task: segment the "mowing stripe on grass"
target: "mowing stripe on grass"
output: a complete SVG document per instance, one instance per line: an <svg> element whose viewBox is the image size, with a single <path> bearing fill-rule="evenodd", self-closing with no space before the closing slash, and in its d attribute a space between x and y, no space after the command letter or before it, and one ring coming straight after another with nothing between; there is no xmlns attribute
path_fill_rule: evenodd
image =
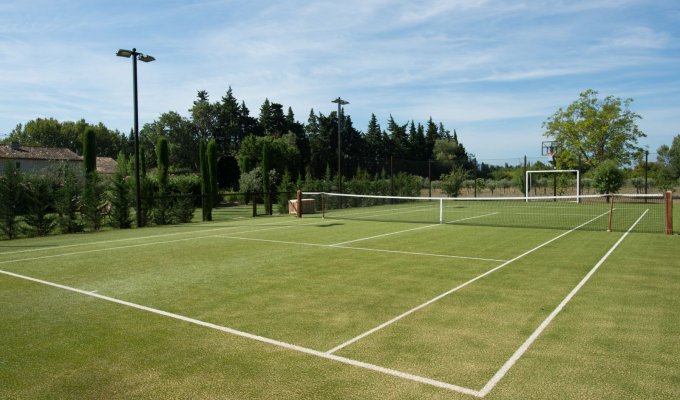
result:
<svg viewBox="0 0 680 400"><path fill-rule="evenodd" d="M464 259L495 262L503 262L507 260L492 259L476 257L439 254L432 253L412 252L391 250L357 247L334 245L321 244L301 242L287 241L268 239L250 238L237 236L233 236L222 234L214 236L229 239L251 241L284 244L330 248L376 252L380 252L397 254L445 258Z"/></svg>
<svg viewBox="0 0 680 400"><path fill-rule="evenodd" d="M252 340L310 355L393 376L404 379L470 395L480 397L479 391L420 376L359 361L292 344L226 327L173 313L153 308L88 291L6 271L0 270L1 274L73 292L144 311L227 333Z"/></svg>
<svg viewBox="0 0 680 400"><path fill-rule="evenodd" d="M551 322L562 310L566 305L576 294L607 259L647 213L650 209L646 209L642 214L618 240L575 287L564 299L550 314L531 335L517 350L496 373L485 385L480 392L481 398L490 392L528 349Z"/></svg>
<svg viewBox="0 0 680 400"><path fill-rule="evenodd" d="M356 342L390 325L415 312L420 310L441 299L492 273L529 254L551 243L576 230L608 214L608 211L584 223L547 241L531 249L512 259L505 262L500 265L469 280L432 299L413 308L374 328L359 335L325 352L331 354Z"/></svg>

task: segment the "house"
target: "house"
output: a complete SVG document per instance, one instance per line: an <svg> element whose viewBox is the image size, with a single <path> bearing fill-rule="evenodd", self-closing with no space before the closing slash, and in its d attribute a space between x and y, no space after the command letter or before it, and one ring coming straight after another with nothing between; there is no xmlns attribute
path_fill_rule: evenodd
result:
<svg viewBox="0 0 680 400"><path fill-rule="evenodd" d="M97 157L96 164L96 169L98 174L103 175L112 175L116 173L117 169L117 161L110 157Z"/></svg>
<svg viewBox="0 0 680 400"><path fill-rule="evenodd" d="M62 163L66 163L75 169L79 169L83 168L83 157L66 148L54 148L23 146L17 143L13 143L9 145L0 145L0 173L3 173L7 161L14 163L15 167L22 172L35 172L53 168ZM97 157L97 173L105 175L114 174L117 168L117 164L115 160L109 157Z"/></svg>
<svg viewBox="0 0 680 400"><path fill-rule="evenodd" d="M65 148L57 148L37 147L23 146L17 143L13 143L9 145L0 145L0 173L4 172L5 166L7 161L14 163L15 167L22 172L34 171L38 171L50 168L54 168L57 164L66 163L74 168L82 168L82 157L70 150Z"/></svg>

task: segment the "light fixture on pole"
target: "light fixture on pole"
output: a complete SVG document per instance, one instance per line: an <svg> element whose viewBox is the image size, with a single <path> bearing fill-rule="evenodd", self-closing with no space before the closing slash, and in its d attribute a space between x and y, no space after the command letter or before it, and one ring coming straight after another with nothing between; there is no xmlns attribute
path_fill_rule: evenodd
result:
<svg viewBox="0 0 680 400"><path fill-rule="evenodd" d="M138 53L134 47L132 50L119 49L116 54L118 57L132 58L133 64L133 90L134 112L134 141L135 163L136 202L136 215L137 227L141 227L143 225L142 216L141 198L140 177L139 135L138 116L138 101L137 78L137 61L138 59L143 62L150 62L155 60L153 56Z"/></svg>
<svg viewBox="0 0 680 400"><path fill-rule="evenodd" d="M342 106L350 103L342 99L339 97L331 102L338 104L338 111L337 115L338 121L338 138L337 151L338 165L337 170L339 182L339 190L342 194L342 172L341 165L342 152L341 148L342 140L341 142L342 122L341 114L342 112Z"/></svg>

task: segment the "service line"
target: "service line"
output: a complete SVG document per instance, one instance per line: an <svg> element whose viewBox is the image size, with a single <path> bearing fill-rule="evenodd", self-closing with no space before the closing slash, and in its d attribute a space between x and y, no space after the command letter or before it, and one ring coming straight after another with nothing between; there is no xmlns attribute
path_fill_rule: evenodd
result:
<svg viewBox="0 0 680 400"><path fill-rule="evenodd" d="M407 316L416 312L449 295L456 292L474 282L487 276L537 250L588 224L597 219L606 215L610 212L608 211L582 224L551 239L525 252L518 256L499 265L447 291L399 315L386 322L351 339L327 351L328 355L334 353L374 333L383 329Z"/></svg>

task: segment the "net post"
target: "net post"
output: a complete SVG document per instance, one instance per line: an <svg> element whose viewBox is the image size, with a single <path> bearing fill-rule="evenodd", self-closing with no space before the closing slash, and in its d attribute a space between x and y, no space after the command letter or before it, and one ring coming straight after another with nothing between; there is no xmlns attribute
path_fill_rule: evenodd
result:
<svg viewBox="0 0 680 400"><path fill-rule="evenodd" d="M580 171L578 168L576 171L577 182L576 183L577 188L576 192L577 196L577 203L580 203L580 194L581 196L580 189Z"/></svg>
<svg viewBox="0 0 680 400"><path fill-rule="evenodd" d="M321 199L321 205L322 215L322 219L325 219L325 210L326 212L325 200L326 194L322 192L320 195Z"/></svg>
<svg viewBox="0 0 680 400"><path fill-rule="evenodd" d="M609 219L608 223L608 227L607 232L612 232L613 209L614 207L614 197L610 195L608 195L607 198L609 199L610 203Z"/></svg>
<svg viewBox="0 0 680 400"><path fill-rule="evenodd" d="M525 202L527 202L528 204L530 187L529 175L529 171L525 170Z"/></svg>
<svg viewBox="0 0 680 400"><path fill-rule="evenodd" d="M668 236L673 234L673 217L672 212L673 204L672 191L666 191L665 194L665 232Z"/></svg>
<svg viewBox="0 0 680 400"><path fill-rule="evenodd" d="M439 201L439 224L443 224L443 198L440 198Z"/></svg>
<svg viewBox="0 0 680 400"><path fill-rule="evenodd" d="M297 206L296 213L297 218L302 218L302 192L301 190L297 190L296 195Z"/></svg>

